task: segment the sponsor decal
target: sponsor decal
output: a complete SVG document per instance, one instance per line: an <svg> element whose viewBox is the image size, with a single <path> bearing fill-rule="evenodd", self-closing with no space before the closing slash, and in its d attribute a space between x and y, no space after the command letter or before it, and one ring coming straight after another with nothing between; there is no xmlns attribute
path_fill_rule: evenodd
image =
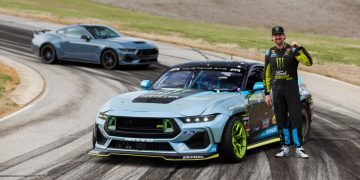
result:
<svg viewBox="0 0 360 180"><path fill-rule="evenodd" d="M248 137L251 129L249 124L248 121L243 121L243 126L244 126L246 130L247 135Z"/></svg>
<svg viewBox="0 0 360 180"><path fill-rule="evenodd" d="M273 125L277 124L277 123L275 115L275 113L272 118L272 124L275 124Z"/></svg>
<svg viewBox="0 0 360 180"><path fill-rule="evenodd" d="M243 104L237 104L239 105L230 106L228 109L230 110L237 109L243 107Z"/></svg>
<svg viewBox="0 0 360 180"><path fill-rule="evenodd" d="M186 159L201 159L205 157L203 156L184 156L181 158Z"/></svg>
<svg viewBox="0 0 360 180"><path fill-rule="evenodd" d="M255 140L258 140L263 139L270 136L274 135L278 133L278 128L277 126L273 126L269 128L264 130L261 132L256 136L255 135Z"/></svg>
<svg viewBox="0 0 360 180"><path fill-rule="evenodd" d="M275 72L275 79L283 79L290 80L293 78L291 77L290 76L287 72L288 71L279 70Z"/></svg>
<svg viewBox="0 0 360 180"><path fill-rule="evenodd" d="M275 54L275 50L271 50L272 54Z"/></svg>
<svg viewBox="0 0 360 180"><path fill-rule="evenodd" d="M188 67L174 68L170 69L170 71L187 71L202 70L213 71L217 71L234 72L241 72L243 68L240 66L234 67L236 68L232 67L221 67L205 66L196 66L192 67Z"/></svg>
<svg viewBox="0 0 360 180"><path fill-rule="evenodd" d="M241 70L236 68L232 68L228 71L233 72L241 72Z"/></svg>
<svg viewBox="0 0 360 180"><path fill-rule="evenodd" d="M190 136L196 133L195 132L194 130L186 130L182 133L185 135Z"/></svg>
<svg viewBox="0 0 360 180"><path fill-rule="evenodd" d="M127 141L136 142L154 142L154 139L146 139L132 138L126 138L123 140Z"/></svg>
<svg viewBox="0 0 360 180"><path fill-rule="evenodd" d="M278 57L277 59L276 57L276 62L277 66L279 69L283 69L284 67L284 58L282 57Z"/></svg>
<svg viewBox="0 0 360 180"><path fill-rule="evenodd" d="M209 150L210 153L217 152L217 145L215 144L211 146Z"/></svg>
<svg viewBox="0 0 360 180"><path fill-rule="evenodd" d="M270 123L270 119L268 118L263 120L262 121L262 129L268 128Z"/></svg>
<svg viewBox="0 0 360 180"><path fill-rule="evenodd" d="M142 95L135 98L132 102L137 103L157 103L166 104L178 99L191 95L202 91L190 89L160 89L162 90L158 90L147 93Z"/></svg>
<svg viewBox="0 0 360 180"><path fill-rule="evenodd" d="M249 98L249 100L254 101L255 100L259 102L260 101L263 99L263 93L254 93L256 94L252 94Z"/></svg>
<svg viewBox="0 0 360 180"><path fill-rule="evenodd" d="M169 71L179 71L181 69L179 68L173 68Z"/></svg>

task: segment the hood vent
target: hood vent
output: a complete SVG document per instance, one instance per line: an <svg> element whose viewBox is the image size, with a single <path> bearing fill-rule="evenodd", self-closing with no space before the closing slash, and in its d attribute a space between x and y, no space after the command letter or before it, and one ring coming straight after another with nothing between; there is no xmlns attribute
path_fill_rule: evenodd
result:
<svg viewBox="0 0 360 180"><path fill-rule="evenodd" d="M172 102L175 100L182 98L201 92L202 91L190 89L160 89L162 90L158 90L144 94L135 98L132 102L137 103L150 103L167 104Z"/></svg>
<svg viewBox="0 0 360 180"><path fill-rule="evenodd" d="M145 44L145 42L143 41L134 41L135 44Z"/></svg>

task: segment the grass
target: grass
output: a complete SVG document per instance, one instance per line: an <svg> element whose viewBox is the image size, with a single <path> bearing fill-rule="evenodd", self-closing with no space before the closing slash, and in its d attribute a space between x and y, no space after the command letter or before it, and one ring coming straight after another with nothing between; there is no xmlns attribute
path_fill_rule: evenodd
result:
<svg viewBox="0 0 360 180"><path fill-rule="evenodd" d="M182 37L197 40L201 40L213 44L235 44L241 49L250 50L254 50L259 54L272 45L269 29L262 29L244 28L229 26L199 23L183 20L161 17L138 12L131 11L93 2L88 0L30 0L0 0L0 8L8 10L26 12L38 14L41 13L60 18L69 18L88 19L90 18L104 20L125 30L134 30L163 35L177 35ZM315 63L324 64L329 62L345 64L354 64L360 67L360 40L347 38L296 33L287 33L288 38L288 42L295 40L307 48L313 56Z"/></svg>
<svg viewBox="0 0 360 180"><path fill-rule="evenodd" d="M0 73L0 97L2 97L5 91L5 87L8 82L11 81L12 81L12 80L11 76L4 74L1 72Z"/></svg>

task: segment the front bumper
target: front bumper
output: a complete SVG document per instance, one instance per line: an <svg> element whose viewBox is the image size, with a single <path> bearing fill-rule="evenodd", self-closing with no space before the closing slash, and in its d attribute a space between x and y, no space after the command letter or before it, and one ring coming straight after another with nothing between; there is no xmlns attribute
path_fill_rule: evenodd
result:
<svg viewBox="0 0 360 180"><path fill-rule="evenodd" d="M117 155L134 156L156 157L165 159L166 160L205 160L218 157L218 144L221 137L222 130L225 124L228 116L223 115L219 115L216 119L210 122L186 124L182 123L182 121L176 118L173 119L177 124L179 128L178 132L174 137L166 138L153 137L149 138L143 137L134 137L127 135L125 137L109 135L109 131L105 128L106 124L104 120L97 119L94 130L95 138L94 136L95 141L94 148L89 153L90 155L103 156Z"/></svg>
<svg viewBox="0 0 360 180"><path fill-rule="evenodd" d="M147 54L143 55L142 51L146 51L148 49L140 49L135 52L125 52L125 53L120 51L119 50L118 55L120 58L119 65L141 65L154 64L158 63L158 50L157 50L152 53Z"/></svg>

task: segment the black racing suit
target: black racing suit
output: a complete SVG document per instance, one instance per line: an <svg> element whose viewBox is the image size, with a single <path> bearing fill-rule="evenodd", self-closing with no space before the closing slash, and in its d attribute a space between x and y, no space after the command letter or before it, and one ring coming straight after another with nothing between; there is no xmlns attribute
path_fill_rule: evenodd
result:
<svg viewBox="0 0 360 180"><path fill-rule="evenodd" d="M289 145L290 143L290 128L293 139L293 141L296 147L300 147L302 144L302 133L301 106L298 82L297 70L299 62L310 67L312 64L312 59L308 52L303 47L295 48L286 43L281 50L274 46L265 52L265 71L264 75L265 95L269 95L272 90L275 117L277 121L282 144Z"/></svg>

